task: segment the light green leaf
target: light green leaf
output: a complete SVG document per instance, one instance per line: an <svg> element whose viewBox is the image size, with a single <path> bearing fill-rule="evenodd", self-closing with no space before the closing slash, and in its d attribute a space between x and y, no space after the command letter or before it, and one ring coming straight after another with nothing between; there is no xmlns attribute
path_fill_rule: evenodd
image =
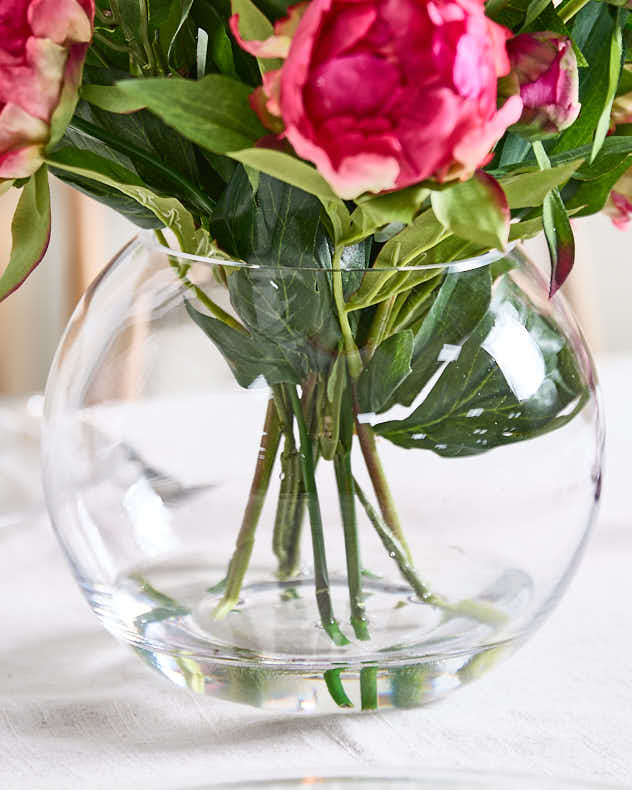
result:
<svg viewBox="0 0 632 790"><path fill-rule="evenodd" d="M553 168L531 172L500 178L499 181L505 193L509 207L513 209L537 206L541 205L547 192L553 188L565 184L583 162L583 159L578 159L569 163Z"/></svg>
<svg viewBox="0 0 632 790"><path fill-rule="evenodd" d="M177 199L169 197L160 197L146 187L135 174L118 164L89 151L69 148L64 148L49 157L48 164L65 171L97 182L116 189L131 198L150 211L167 227L175 234L182 251L193 254L208 255L213 250L208 233L204 230L196 227L192 216Z"/></svg>
<svg viewBox="0 0 632 790"><path fill-rule="evenodd" d="M313 167L290 155L279 151L261 148L250 148L243 150L235 150L228 154L231 158L256 169L316 196L322 201L339 199L325 180Z"/></svg>
<svg viewBox="0 0 632 790"><path fill-rule="evenodd" d="M20 286L41 260L48 246L51 226L50 201L47 166L43 165L27 183L24 187L13 218L11 229L13 243L10 258L6 268L0 279L0 301Z"/></svg>
<svg viewBox="0 0 632 790"><path fill-rule="evenodd" d="M86 101L110 112L126 113L145 108L156 114L167 124L191 141L213 152L223 154L248 147L266 133L248 103L251 87L223 75L211 74L198 81L179 79L149 79L121 81L114 86L85 86L81 95Z"/></svg>
<svg viewBox="0 0 632 790"><path fill-rule="evenodd" d="M495 179L482 171L477 171L471 179L456 184L447 189L433 192L431 197L433 209L437 217L448 230L461 238L490 247L503 249L508 241L510 215L506 198L501 187Z"/></svg>
<svg viewBox="0 0 632 790"><path fill-rule="evenodd" d="M380 301L388 295L398 293L435 276L437 272L430 268L426 270L402 272L398 268L424 263L424 253L435 246L445 234L445 230L430 208L416 218L414 222L391 239L383 246L375 261L373 268L366 272L360 286L348 302L345 309L349 312L367 307Z"/></svg>
<svg viewBox="0 0 632 790"><path fill-rule="evenodd" d="M395 222L407 225L411 223L423 202L430 193L428 189L419 185L415 185L402 190L361 201L351 216L352 227L351 231L353 240L357 240L367 237L380 227Z"/></svg>
<svg viewBox="0 0 632 790"><path fill-rule="evenodd" d="M239 29L242 36L245 40L251 40L264 41L274 34L273 26L266 16L263 14L251 0L231 0L231 4L232 14L239 14ZM277 69L281 66L282 62L277 59L273 59L257 58L258 65L262 73Z"/></svg>

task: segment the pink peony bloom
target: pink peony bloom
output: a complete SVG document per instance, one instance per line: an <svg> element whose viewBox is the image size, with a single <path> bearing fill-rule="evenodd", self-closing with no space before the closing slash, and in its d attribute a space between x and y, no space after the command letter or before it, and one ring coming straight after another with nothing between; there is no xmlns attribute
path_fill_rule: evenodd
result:
<svg viewBox="0 0 632 790"><path fill-rule="evenodd" d="M614 225L621 230L625 230L628 226L632 217L632 170L628 170L615 184L609 196L603 211L611 218Z"/></svg>
<svg viewBox="0 0 632 790"><path fill-rule="evenodd" d="M577 60L570 40L555 33L546 32L520 34L506 43L512 69L511 74L501 81L500 94L520 94L524 107L521 117L512 129L532 139L541 139L555 135L567 128L577 119L581 107L578 96L579 82Z"/></svg>
<svg viewBox="0 0 632 790"><path fill-rule="evenodd" d="M497 110L497 79L511 69L504 45L511 32L486 18L482 0L314 0L294 15L293 34L286 61L280 70L268 73L253 106L280 115L285 126L284 134L298 155L312 162L340 196L348 200L368 191L377 192L401 188L431 177L441 180L467 178L488 160L490 151L509 125L518 119L523 106L519 96L511 96L501 109ZM268 42L240 42L245 48L261 57L261 43L279 55L287 42L278 30Z"/></svg>
<svg viewBox="0 0 632 790"><path fill-rule="evenodd" d="M27 177L34 173L42 163L45 146L58 140L73 113L77 99L84 57L91 37L94 15L94 0L0 0L0 179L13 179Z"/></svg>

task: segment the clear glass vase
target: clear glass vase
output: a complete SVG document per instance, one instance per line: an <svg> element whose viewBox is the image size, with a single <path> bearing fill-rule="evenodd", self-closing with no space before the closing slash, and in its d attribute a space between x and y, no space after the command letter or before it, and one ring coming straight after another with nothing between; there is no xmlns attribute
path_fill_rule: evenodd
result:
<svg viewBox="0 0 632 790"><path fill-rule="evenodd" d="M84 595L104 626L165 677L199 693L276 710L314 712L414 706L434 700L470 681L513 652L539 625L561 596L581 556L599 499L603 434L594 370L587 347L561 295L549 300L545 279L519 248L466 261L384 270L364 269L365 262L343 257L340 271L239 263L180 255L142 237L130 242L89 289L68 325L48 382L44 432L44 476L48 505L57 534ZM372 306L388 281L393 295L390 312ZM360 351L345 345L340 328L345 320ZM335 297L337 277L347 305L341 319Z"/></svg>

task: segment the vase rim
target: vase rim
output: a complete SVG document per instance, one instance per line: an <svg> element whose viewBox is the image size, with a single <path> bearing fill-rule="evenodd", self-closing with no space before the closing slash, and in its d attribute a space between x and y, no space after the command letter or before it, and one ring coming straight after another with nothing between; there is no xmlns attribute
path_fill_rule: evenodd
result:
<svg viewBox="0 0 632 790"><path fill-rule="evenodd" d="M301 267L301 271L312 271L323 272L340 271L345 273L366 271L377 272L391 272L395 270L401 272L444 270L457 273L488 266L510 255L517 246L518 242L510 242L505 251L494 249L478 255L451 261L427 263L422 263L392 267L377 266L355 267L347 267L343 266L339 269L316 267ZM296 267L255 264L242 261L183 252L171 246L165 246L156 241L151 232L140 232L136 238L137 242L150 251L165 256L202 264L212 267L220 265L247 269L283 271L284 270L296 272Z"/></svg>

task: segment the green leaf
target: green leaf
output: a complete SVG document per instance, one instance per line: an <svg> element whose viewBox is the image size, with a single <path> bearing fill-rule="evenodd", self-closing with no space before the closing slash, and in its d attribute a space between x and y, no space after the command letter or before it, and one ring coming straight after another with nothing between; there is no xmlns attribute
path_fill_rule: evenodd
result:
<svg viewBox="0 0 632 790"><path fill-rule="evenodd" d="M339 334L330 283L331 253L327 238L320 222L321 206L315 197L263 173L255 196L243 168L239 168L218 202L211 224L211 232L222 248L257 268L236 269L229 273L228 282L232 304L255 339L276 344L300 380L310 370L329 367L332 350L338 346Z"/></svg>
<svg viewBox="0 0 632 790"><path fill-rule="evenodd" d="M183 251L193 254L209 255L211 249L210 238L205 230L196 227L192 216L177 199L169 197L160 197L146 187L135 174L116 163L92 152L68 148L63 148L48 158L49 165L80 177L116 189L136 201L155 215L163 225L173 231Z"/></svg>
<svg viewBox="0 0 632 790"><path fill-rule="evenodd" d="M543 224L551 261L551 276L550 295L554 294L567 278L573 266L575 253L575 248L573 232L564 204L557 189L553 189L544 198L542 214Z"/></svg>
<svg viewBox="0 0 632 790"><path fill-rule="evenodd" d="M611 37L610 44L607 91L602 99L602 108L597 125L590 159L591 163L594 161L607 135L610 125L610 119L613 102L615 97L622 66L623 47L622 38L621 19L623 13L622 9L618 9L616 21Z"/></svg>
<svg viewBox="0 0 632 790"><path fill-rule="evenodd" d="M168 47L167 54L168 65L175 70L179 69L180 64L177 57L177 48L179 43L184 37L185 30L193 4L193 0L180 0L180 5L177 24L175 31L172 36ZM178 12L177 2L172 4L174 14Z"/></svg>
<svg viewBox="0 0 632 790"><path fill-rule="evenodd" d="M406 287L411 287L435 276L438 272L431 268L408 272L398 270L398 267L405 267L425 263L424 256L427 250L433 249L437 243L445 234L445 230L431 209L423 213L410 225L388 241L382 248L375 261L373 268L366 272L358 289L349 300L346 306L348 312L358 310L376 303Z"/></svg>
<svg viewBox="0 0 632 790"><path fill-rule="evenodd" d="M236 380L240 386L247 388L260 376L264 376L270 385L285 382L299 383L283 355L279 353L279 347L269 343L263 343L258 339L237 330L218 320L196 310L189 301L185 299L185 307L191 318L214 343L220 351L230 367Z"/></svg>
<svg viewBox="0 0 632 790"><path fill-rule="evenodd" d="M566 183L581 165L583 160L579 159L547 170L540 170L502 178L498 179L505 193L509 207L513 209L536 206L540 206L549 190Z"/></svg>
<svg viewBox="0 0 632 790"><path fill-rule="evenodd" d="M471 179L456 184L447 189L433 192L431 197L433 209L437 217L448 230L461 238L487 246L503 249L508 241L510 216L506 198L501 187L495 179L482 171L477 171Z"/></svg>
<svg viewBox="0 0 632 790"><path fill-rule="evenodd" d="M320 433L320 442L321 454L325 460L332 460L337 450L340 436L342 400L347 384L347 374L346 361L344 353L339 353L331 367L327 381L326 398L322 411Z"/></svg>
<svg viewBox="0 0 632 790"><path fill-rule="evenodd" d="M263 13L249 0L231 0L232 14L239 14L239 29L242 36L245 40L252 40L263 41L273 35L274 31L273 25ZM262 73L277 69L282 65L281 61L274 59L256 58Z"/></svg>
<svg viewBox="0 0 632 790"><path fill-rule="evenodd" d="M88 102L111 112L126 113L146 108L157 115L168 125L193 142L213 152L222 154L248 147L266 133L247 102L252 88L225 76L212 74L198 81L176 79L159 79L125 80L113 86L84 86L82 97Z"/></svg>
<svg viewBox="0 0 632 790"><path fill-rule="evenodd" d="M466 340L485 314L490 304L492 280L490 266L483 266L470 271L447 274L430 309L424 319L414 338L411 375L404 381L395 394L394 401L409 406L433 375L437 372L442 363L442 357L458 352L458 349Z"/></svg>
<svg viewBox="0 0 632 790"><path fill-rule="evenodd" d="M209 61L209 56L215 66L220 73L233 78L238 78L233 55L231 40L227 32L226 20L210 2L199 2L193 4L192 15L196 25L208 34L208 45L206 63L206 71L213 70Z"/></svg>
<svg viewBox="0 0 632 790"><path fill-rule="evenodd" d="M522 27L519 32L520 33L524 32L544 11L550 4L552 0L531 0L528 6L526 15Z"/></svg>
<svg viewBox="0 0 632 790"><path fill-rule="evenodd" d="M229 153L230 157L244 164L283 181L290 185L316 196L323 201L332 201L339 199L329 185L315 169L301 160L283 152L261 148L253 148Z"/></svg>
<svg viewBox="0 0 632 790"><path fill-rule="evenodd" d="M9 261L0 279L0 300L5 298L22 284L44 256L49 243L51 226L50 201L47 166L43 165L24 186L14 214L11 227L12 239L12 248Z"/></svg>
<svg viewBox="0 0 632 790"><path fill-rule="evenodd" d="M351 216L351 234L354 239L363 238L370 235L379 228L390 223L401 223L409 225L430 193L429 189L416 185L398 191L370 198L361 202L353 212Z"/></svg>
<svg viewBox="0 0 632 790"><path fill-rule="evenodd" d="M405 419L381 423L374 428L376 433L403 447L429 449L443 457L459 457L478 454L496 447L532 438L566 425L581 409L587 398L587 391L571 347L556 326L544 319L519 291L508 276L504 276L496 287L490 309L462 348L457 359L449 363L423 402ZM499 338L509 329L521 343L506 350ZM530 359L531 376L525 377L525 359Z"/></svg>
<svg viewBox="0 0 632 790"><path fill-rule="evenodd" d="M608 92L610 52L608 46L604 46L604 42L611 40L614 26L606 4L589 3L578 15L573 26L573 35L586 56L591 68L580 70L579 98L582 106L579 117L570 127L557 137L549 151L554 164L554 155L592 142L597 125L604 106L604 97Z"/></svg>
<svg viewBox="0 0 632 790"><path fill-rule="evenodd" d="M406 330L391 336L381 343L378 347L358 382L358 398L361 412L379 412L390 400L397 389L410 374L412 370L411 363L413 353L414 339L412 330Z"/></svg>
<svg viewBox="0 0 632 790"><path fill-rule="evenodd" d="M621 176L632 167L632 154L622 159L618 158L616 166L607 170L598 177L582 183L574 191L569 190L568 199L564 193L567 210L572 209L578 210L576 216L587 216L601 211L604 207L612 189ZM598 157L594 165L600 161Z"/></svg>

